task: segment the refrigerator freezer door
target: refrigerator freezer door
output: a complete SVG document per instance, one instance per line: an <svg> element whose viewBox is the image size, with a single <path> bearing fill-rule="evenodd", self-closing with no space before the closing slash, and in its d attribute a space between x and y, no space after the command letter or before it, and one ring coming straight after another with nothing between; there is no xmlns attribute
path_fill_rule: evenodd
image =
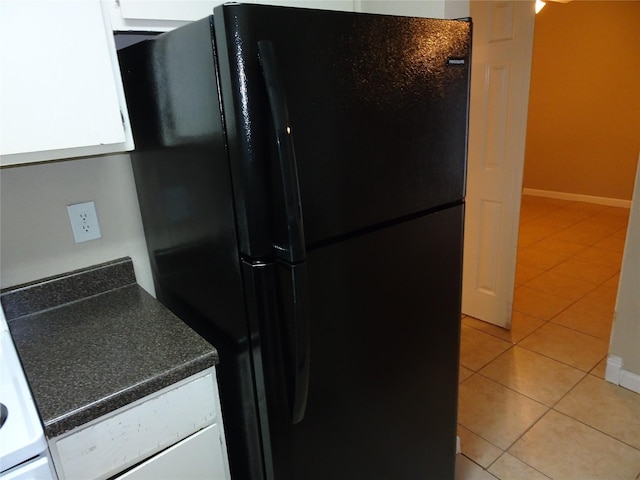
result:
<svg viewBox="0 0 640 480"><path fill-rule="evenodd" d="M270 41L280 70L295 145L306 240L310 246L392 220L460 201L464 197L469 66L470 22L423 19L247 5L227 4L215 10L214 18L222 100L224 108L238 218L239 235L242 252L251 256L268 255L272 249L269 229L280 224L274 205L281 201L278 187L264 183L278 176L275 134L267 97L267 89L259 59L259 41Z"/></svg>

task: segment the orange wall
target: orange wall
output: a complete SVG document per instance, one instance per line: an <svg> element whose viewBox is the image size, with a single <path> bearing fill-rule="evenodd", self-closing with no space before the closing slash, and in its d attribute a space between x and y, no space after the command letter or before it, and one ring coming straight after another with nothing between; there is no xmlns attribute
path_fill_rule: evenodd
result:
<svg viewBox="0 0 640 480"><path fill-rule="evenodd" d="M528 188L631 200L640 145L640 1L578 1L565 4L551 2L536 16L524 172L524 187Z"/></svg>

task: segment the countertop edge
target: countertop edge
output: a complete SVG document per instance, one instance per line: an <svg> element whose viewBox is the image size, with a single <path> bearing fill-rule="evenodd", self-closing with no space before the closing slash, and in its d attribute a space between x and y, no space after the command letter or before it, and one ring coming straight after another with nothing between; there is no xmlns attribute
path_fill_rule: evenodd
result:
<svg viewBox="0 0 640 480"><path fill-rule="evenodd" d="M90 422L144 398L200 372L218 364L218 356L217 351L213 350L185 364L173 368L137 384L96 401L64 415L44 422L45 435L49 440L83 426Z"/></svg>

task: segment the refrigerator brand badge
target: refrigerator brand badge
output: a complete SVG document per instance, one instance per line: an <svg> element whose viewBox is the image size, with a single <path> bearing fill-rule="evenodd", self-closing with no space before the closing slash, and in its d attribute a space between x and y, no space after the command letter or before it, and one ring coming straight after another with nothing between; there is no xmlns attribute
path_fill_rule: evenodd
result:
<svg viewBox="0 0 640 480"><path fill-rule="evenodd" d="M448 61L448 65L464 65L466 64L466 60L463 58L449 58Z"/></svg>

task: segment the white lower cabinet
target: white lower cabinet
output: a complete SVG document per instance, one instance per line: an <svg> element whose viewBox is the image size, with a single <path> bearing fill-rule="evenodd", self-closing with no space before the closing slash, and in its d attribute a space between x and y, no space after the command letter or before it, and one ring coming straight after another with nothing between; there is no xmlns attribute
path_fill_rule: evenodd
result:
<svg viewBox="0 0 640 480"><path fill-rule="evenodd" d="M115 478L138 479L199 479L230 480L215 372L215 369L211 368L131 404L48 441L56 471L60 480L82 480Z"/></svg>
<svg viewBox="0 0 640 480"><path fill-rule="evenodd" d="M187 480L199 480L203 479L218 480L228 479L227 469L223 459L222 452L216 452L216 444L221 449L219 425L215 424L205 428L155 456L134 468L115 478L119 480L174 480L178 479Z"/></svg>

